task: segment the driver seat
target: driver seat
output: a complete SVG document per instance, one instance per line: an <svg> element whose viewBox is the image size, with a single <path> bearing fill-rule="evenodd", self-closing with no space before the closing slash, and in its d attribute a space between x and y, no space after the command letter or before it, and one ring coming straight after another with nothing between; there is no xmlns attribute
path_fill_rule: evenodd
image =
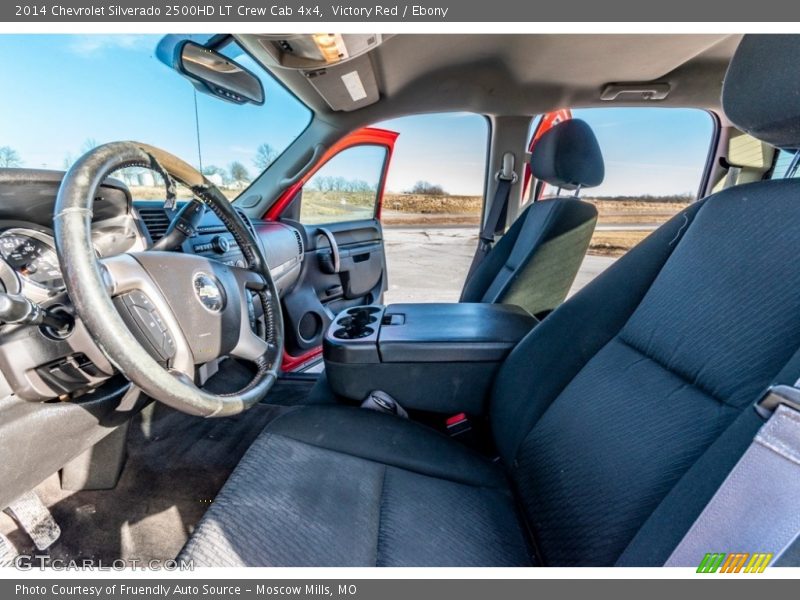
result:
<svg viewBox="0 0 800 600"><path fill-rule="evenodd" d="M664 563L747 447L762 422L751 407L769 384L794 382L800 371L800 265L795 256L800 243L800 180L778 180L733 187L696 203L668 222L538 325L507 358L494 383L489 411L499 461L491 460L428 428L391 415L339 405L303 407L274 421L253 444L188 541L181 556L200 566L524 566L658 566ZM770 143L800 146L800 102L800 85L790 74L800 52L799 36L748 36L742 41L726 77L723 100L727 114L742 129Z"/></svg>

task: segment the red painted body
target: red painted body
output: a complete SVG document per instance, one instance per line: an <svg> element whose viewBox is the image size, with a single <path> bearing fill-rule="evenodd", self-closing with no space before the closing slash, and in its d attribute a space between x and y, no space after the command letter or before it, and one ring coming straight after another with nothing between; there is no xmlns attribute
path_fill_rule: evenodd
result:
<svg viewBox="0 0 800 600"><path fill-rule="evenodd" d="M286 373L294 371L306 363L320 356L322 352L322 347L317 347L299 356L293 356L287 353L284 348L281 370Z"/></svg>
<svg viewBox="0 0 800 600"><path fill-rule="evenodd" d="M380 220L385 188L386 174L390 165L394 149L394 145L399 133L383 129L368 127L360 129L349 134L331 146L311 169L297 182L286 189L263 217L266 220L277 221L305 184L323 165L340 152L350 147L361 145L379 145L387 147L387 155L376 204L375 218ZM283 372L291 372L319 356L322 352L322 347L317 347L299 356L291 356L284 349L282 367Z"/></svg>

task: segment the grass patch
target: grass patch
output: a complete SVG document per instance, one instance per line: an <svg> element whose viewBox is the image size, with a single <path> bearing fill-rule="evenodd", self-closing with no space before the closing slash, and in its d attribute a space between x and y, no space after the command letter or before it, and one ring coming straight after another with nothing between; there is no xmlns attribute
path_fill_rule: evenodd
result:
<svg viewBox="0 0 800 600"><path fill-rule="evenodd" d="M649 235L652 231L595 231L591 240L588 253L594 255L609 256L618 257L623 255L632 248Z"/></svg>

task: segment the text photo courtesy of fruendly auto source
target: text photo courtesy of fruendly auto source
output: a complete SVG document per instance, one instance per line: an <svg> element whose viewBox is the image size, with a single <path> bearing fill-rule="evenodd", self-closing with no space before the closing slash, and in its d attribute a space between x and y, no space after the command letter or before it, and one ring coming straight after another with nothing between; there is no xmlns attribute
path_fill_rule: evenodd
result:
<svg viewBox="0 0 800 600"><path fill-rule="evenodd" d="M198 567L389 566L446 567L681 566L703 573L751 573L800 564L793 517L798 489L800 370L799 156L800 36L721 34L213 34L0 34L7 86L0 98L0 336L0 561L21 569L108 565L188 572Z"/></svg>

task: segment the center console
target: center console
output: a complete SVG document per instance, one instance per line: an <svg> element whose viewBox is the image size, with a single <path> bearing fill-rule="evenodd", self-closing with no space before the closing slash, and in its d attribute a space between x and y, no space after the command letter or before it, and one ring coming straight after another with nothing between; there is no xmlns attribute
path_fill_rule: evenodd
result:
<svg viewBox="0 0 800 600"><path fill-rule="evenodd" d="M393 396L406 408L443 413L466 412L472 414L482 414L490 386L500 364L515 345L537 324L537 320L519 307L499 304L448 303L444 304L406 304L361 306L349 309L339 314L326 332L323 345L327 377L332 390L339 396L358 402L373 390L382 390Z"/></svg>

